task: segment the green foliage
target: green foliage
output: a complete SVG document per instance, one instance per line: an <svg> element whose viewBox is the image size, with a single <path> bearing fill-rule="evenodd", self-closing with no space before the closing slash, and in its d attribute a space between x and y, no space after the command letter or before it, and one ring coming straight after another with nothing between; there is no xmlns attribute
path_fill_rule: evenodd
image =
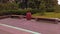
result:
<svg viewBox="0 0 60 34"><path fill-rule="evenodd" d="M0 11L0 15L10 15L14 14L19 15L26 15L26 14L28 10L29 9L20 9L18 10L6 10ZM39 10L37 9L30 9L30 10L32 14L39 13Z"/></svg>
<svg viewBox="0 0 60 34"><path fill-rule="evenodd" d="M16 2L9 3L11 2L5 3L0 3L0 15L4 15L5 13L5 15L12 14L18 14L19 15L20 14L25 15L28 9L21 9L24 8L32 8L30 9L32 14L37 13L41 13L39 14L44 15L46 11L47 12L52 12L57 11L56 7L58 7L53 3L52 5L52 0L28 0L28 3L21 2L21 3L17 0L16 1ZM48 3L48 1L49 1L49 2ZM59 12L60 12L60 11L59 10Z"/></svg>
<svg viewBox="0 0 60 34"><path fill-rule="evenodd" d="M3 4L5 3L0 3L0 10L17 10L18 8L18 4L14 3L7 3Z"/></svg>
<svg viewBox="0 0 60 34"><path fill-rule="evenodd" d="M28 10L2 10L4 11L0 11L0 15L10 15L14 14L19 15L25 15L27 11Z"/></svg>
<svg viewBox="0 0 60 34"><path fill-rule="evenodd" d="M38 9L26 9L28 12L30 10L32 14L39 13L41 11Z"/></svg>
<svg viewBox="0 0 60 34"><path fill-rule="evenodd" d="M41 18L60 18L60 13L49 12L45 12L45 15L41 16L40 13L33 14L33 16L39 16Z"/></svg>

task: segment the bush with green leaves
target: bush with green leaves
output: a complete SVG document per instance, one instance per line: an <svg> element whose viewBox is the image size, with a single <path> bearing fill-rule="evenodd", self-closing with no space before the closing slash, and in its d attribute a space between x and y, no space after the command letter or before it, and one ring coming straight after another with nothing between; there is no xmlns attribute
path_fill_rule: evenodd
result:
<svg viewBox="0 0 60 34"><path fill-rule="evenodd" d="M10 15L14 14L19 15L26 15L26 14L28 10L29 9L20 9L18 10L6 10L0 11L0 15ZM32 9L30 10L32 14L34 14L40 11L36 9Z"/></svg>
<svg viewBox="0 0 60 34"><path fill-rule="evenodd" d="M18 8L18 4L14 3L0 3L0 10L17 10Z"/></svg>
<svg viewBox="0 0 60 34"><path fill-rule="evenodd" d="M14 14L19 15L25 15L26 14L26 10L2 10L4 11L0 11L0 15L10 15Z"/></svg>

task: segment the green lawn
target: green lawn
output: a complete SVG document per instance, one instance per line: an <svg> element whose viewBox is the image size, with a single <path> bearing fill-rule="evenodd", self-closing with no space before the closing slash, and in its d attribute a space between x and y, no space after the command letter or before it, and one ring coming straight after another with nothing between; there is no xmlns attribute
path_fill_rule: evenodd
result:
<svg viewBox="0 0 60 34"><path fill-rule="evenodd" d="M33 14L34 17L38 17L45 18L60 18L60 13L59 13L47 12L49 13L45 13L45 15L41 16L40 13Z"/></svg>

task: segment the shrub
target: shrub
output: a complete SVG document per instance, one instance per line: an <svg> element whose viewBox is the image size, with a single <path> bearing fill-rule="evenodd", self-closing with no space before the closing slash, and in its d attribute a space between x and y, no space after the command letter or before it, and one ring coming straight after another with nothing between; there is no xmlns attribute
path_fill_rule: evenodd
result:
<svg viewBox="0 0 60 34"><path fill-rule="evenodd" d="M14 14L19 15L25 15L26 14L26 10L2 10L4 11L0 11L0 15L10 15Z"/></svg>
<svg viewBox="0 0 60 34"><path fill-rule="evenodd" d="M18 4L14 3L0 3L0 10L17 10L18 8Z"/></svg>
<svg viewBox="0 0 60 34"><path fill-rule="evenodd" d="M28 9L20 9L18 10L4 10L0 11L0 15L10 15L14 14L19 15L26 15L26 11L27 13ZM34 14L38 12L40 12L40 10L34 9L30 9L32 14Z"/></svg>

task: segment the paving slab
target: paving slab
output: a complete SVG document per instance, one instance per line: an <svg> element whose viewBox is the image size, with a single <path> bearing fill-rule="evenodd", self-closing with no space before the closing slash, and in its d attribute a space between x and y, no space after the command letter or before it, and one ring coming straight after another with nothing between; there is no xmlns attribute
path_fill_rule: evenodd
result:
<svg viewBox="0 0 60 34"><path fill-rule="evenodd" d="M33 34L31 33L20 30L16 30L18 29L10 28L5 26L1 26L0 24L0 34Z"/></svg>
<svg viewBox="0 0 60 34"><path fill-rule="evenodd" d="M22 19L17 19L8 18L0 20L0 23L9 25L22 28L26 29L37 32L44 34L60 34L60 24L56 24L46 23L43 21L38 22L34 20L30 20Z"/></svg>

